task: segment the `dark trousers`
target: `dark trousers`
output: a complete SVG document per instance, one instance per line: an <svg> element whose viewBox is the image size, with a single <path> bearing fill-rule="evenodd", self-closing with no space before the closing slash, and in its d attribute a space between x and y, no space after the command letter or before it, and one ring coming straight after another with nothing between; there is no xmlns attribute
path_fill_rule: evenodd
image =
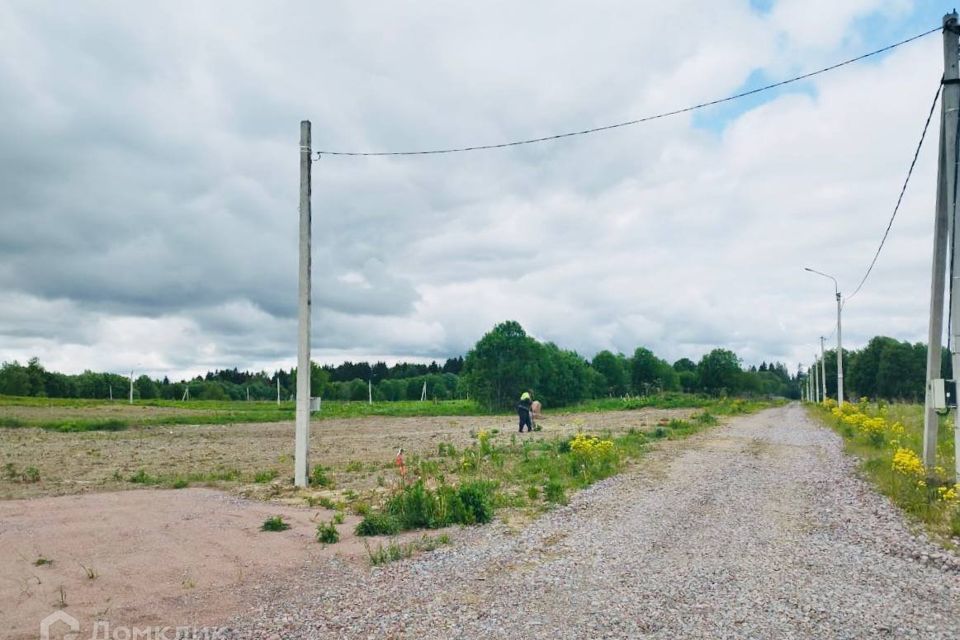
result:
<svg viewBox="0 0 960 640"><path fill-rule="evenodd" d="M519 431L522 432L524 431L524 426L526 426L528 431L532 431L532 428L530 412L521 410L522 411L518 411L519 421Z"/></svg>

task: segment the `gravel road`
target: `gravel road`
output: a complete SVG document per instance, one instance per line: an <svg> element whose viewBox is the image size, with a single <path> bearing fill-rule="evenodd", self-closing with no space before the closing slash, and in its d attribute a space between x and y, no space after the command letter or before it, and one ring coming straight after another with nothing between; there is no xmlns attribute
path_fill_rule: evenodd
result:
<svg viewBox="0 0 960 640"><path fill-rule="evenodd" d="M800 407L793 405L735 419L683 442L669 443L648 455L636 469L578 493L568 506L552 511L515 534L502 524L475 528L458 535L454 545L416 559L372 569L341 561L319 563L292 577L294 588L265 587L259 595L262 604L236 623L231 635L246 638L636 638L960 638L960 560L916 535L895 508L855 476L855 462L843 455L838 436L808 420Z"/></svg>

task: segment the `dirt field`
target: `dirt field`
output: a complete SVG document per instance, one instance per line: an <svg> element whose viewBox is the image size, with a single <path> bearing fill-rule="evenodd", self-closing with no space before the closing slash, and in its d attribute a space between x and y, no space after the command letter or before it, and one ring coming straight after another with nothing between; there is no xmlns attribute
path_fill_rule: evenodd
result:
<svg viewBox="0 0 960 640"><path fill-rule="evenodd" d="M14 481L0 470L0 499L9 499L140 488L128 479L142 469L151 478L189 477L190 483L234 489L255 497L276 497L278 490L292 481L294 425L289 422L254 424L140 427L116 432L59 433L30 428L0 430L0 464L19 470L34 466L41 476L38 482ZM499 429L498 438L509 438L517 428L510 416L470 417L365 418L315 421L311 428L311 463L331 467L339 493L371 491L377 486L377 475L392 473L394 456L400 446L408 452L408 457L435 455L439 443L451 443L460 448L471 442L471 432ZM692 409L661 410L645 409L637 411L547 415L540 421L544 431L523 437L550 438L580 431L621 432L631 428L647 428L669 418L684 418L698 412ZM253 484L255 473L278 472L277 480L269 486ZM233 472L238 472L239 480L223 481Z"/></svg>
<svg viewBox="0 0 960 640"><path fill-rule="evenodd" d="M39 622L50 613L62 608L83 623L81 638L90 637L95 620L109 620L111 625L207 627L237 612L257 588L283 578L285 574L308 563L328 560L335 555L359 562L367 553L352 531L359 518L348 515L338 544L322 546L315 541L316 522L331 520L332 512L321 509L305 509L245 500L212 489L187 489L179 491L147 490L0 502L0 618L5 638L36 638ZM292 528L282 532L260 532L263 520L281 514Z"/></svg>
<svg viewBox="0 0 960 640"><path fill-rule="evenodd" d="M331 520L333 511L288 504L303 501L303 494L290 487L294 425L287 423L216 426L145 427L116 432L57 433L34 429L0 429L0 460L17 468L37 467L41 479L35 483L7 477L0 480L0 557L0 621L6 637L35 638L40 620L60 607L84 622L82 632L90 632L96 619L109 619L111 624L204 626L230 617L259 589L309 562L330 562L334 556L351 563L366 563L367 552L352 532L360 517L348 514L338 544L325 547L314 541L316 522ZM439 443L451 443L459 448L472 442L471 431L501 430L495 438L510 439L516 426L509 417L369 418L315 422L312 427L313 460L331 468L337 489L319 492L334 499L380 490L376 476L395 473L392 461L398 447L404 447L412 458L435 455ZM552 438L580 430L620 432L632 428L649 428L667 419L688 417L697 410L647 410L628 412L552 415L541 420L544 430L524 438ZM228 492L204 488L120 490L143 487L128 480L140 469L153 476L210 475L229 468L241 471L240 481L214 482ZM258 531L265 518L279 513L294 526L287 532L271 533ZM281 472L271 483L251 482L253 473L270 470ZM248 500L246 495L273 501ZM414 532L401 539L421 536Z"/></svg>

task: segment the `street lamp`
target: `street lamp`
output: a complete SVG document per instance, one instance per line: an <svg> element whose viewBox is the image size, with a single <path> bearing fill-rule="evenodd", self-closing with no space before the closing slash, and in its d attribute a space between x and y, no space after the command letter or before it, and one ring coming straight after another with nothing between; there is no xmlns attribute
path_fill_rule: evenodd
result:
<svg viewBox="0 0 960 640"><path fill-rule="evenodd" d="M836 278L828 274L806 267L806 271L831 279L834 283L837 306L837 386L838 406L843 407L843 376L842 351L841 309L842 309L841 295Z"/></svg>

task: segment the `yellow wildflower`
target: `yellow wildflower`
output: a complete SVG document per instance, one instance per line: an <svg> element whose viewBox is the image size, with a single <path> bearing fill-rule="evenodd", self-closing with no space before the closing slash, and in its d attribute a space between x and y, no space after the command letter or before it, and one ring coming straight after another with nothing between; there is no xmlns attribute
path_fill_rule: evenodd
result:
<svg viewBox="0 0 960 640"><path fill-rule="evenodd" d="M924 472L924 466L918 455L913 451L902 447L897 449L893 457L892 464L893 470L906 475L922 475Z"/></svg>

